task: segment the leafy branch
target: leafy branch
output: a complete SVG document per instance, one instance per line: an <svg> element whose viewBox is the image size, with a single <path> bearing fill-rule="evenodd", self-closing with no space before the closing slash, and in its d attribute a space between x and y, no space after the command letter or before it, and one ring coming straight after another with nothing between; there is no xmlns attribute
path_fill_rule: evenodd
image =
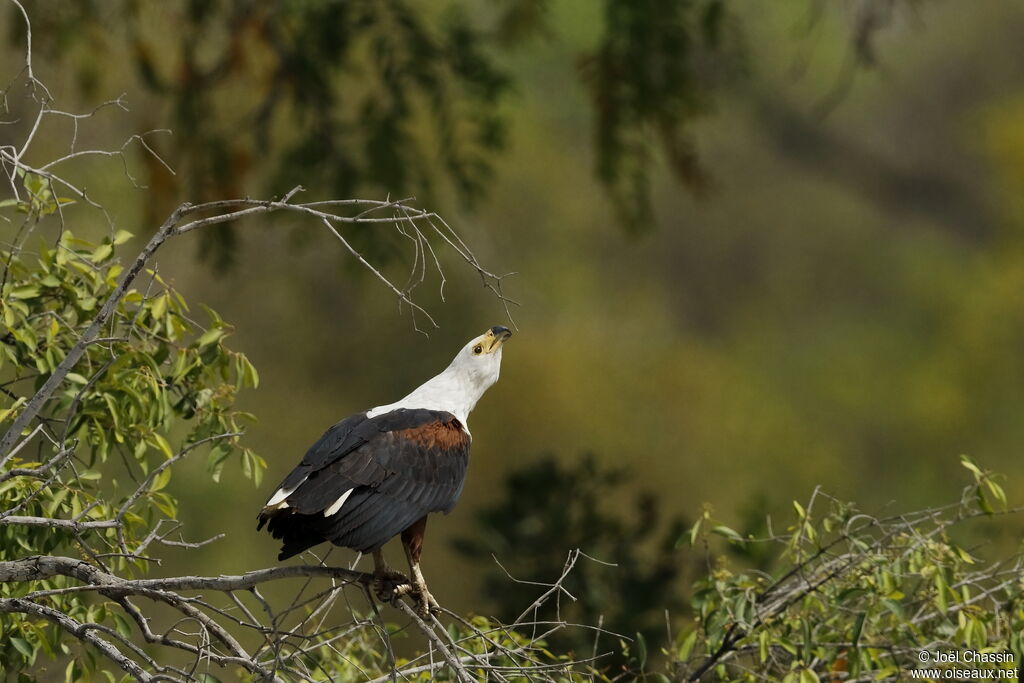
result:
<svg viewBox="0 0 1024 683"><path fill-rule="evenodd" d="M869 515L816 489L806 504L793 503L797 520L782 533L763 536L745 535L702 518L689 535L693 543L709 534L724 536L733 547L767 544L781 547L785 568L775 577L760 571L731 572L722 562L698 585L694 600L698 611L693 625L679 632L673 653L672 678L679 681L744 681L754 671L789 682L816 681L841 674L844 680L899 680L908 669L920 666L916 655L923 650L968 648L988 652L1021 652L1021 630L1024 625L1024 558L1019 549L1007 558L983 561L980 548L965 547L957 537L989 518L1011 518L1024 512L1024 506L1009 507L998 477L964 456L960 463L973 477L957 502L916 511L880 517ZM1005 662L994 662L991 667L1002 668Z"/></svg>

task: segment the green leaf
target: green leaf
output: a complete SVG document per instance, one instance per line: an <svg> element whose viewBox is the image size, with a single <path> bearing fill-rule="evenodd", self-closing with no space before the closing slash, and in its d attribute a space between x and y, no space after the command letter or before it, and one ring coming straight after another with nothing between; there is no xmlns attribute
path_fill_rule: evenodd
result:
<svg viewBox="0 0 1024 683"><path fill-rule="evenodd" d="M4 421L27 401L27 397L19 397L11 406L0 411L0 422Z"/></svg>
<svg viewBox="0 0 1024 683"><path fill-rule="evenodd" d="M130 638L132 635L132 626L124 616L117 612L112 612L111 615L115 623L115 628L118 633L126 638Z"/></svg>
<svg viewBox="0 0 1024 683"><path fill-rule="evenodd" d="M175 518L177 507L174 499L165 493L158 493L160 492L152 494L152 500L154 505L169 518Z"/></svg>
<svg viewBox="0 0 1024 683"><path fill-rule="evenodd" d="M718 525L710 529L712 533L725 537L734 542L743 543L744 539L735 530L723 525Z"/></svg>
<svg viewBox="0 0 1024 683"><path fill-rule="evenodd" d="M695 545L700 532L701 527L703 519L698 519L691 528L689 534L689 542L691 546ZM677 548L680 545L677 541Z"/></svg>
<svg viewBox="0 0 1024 683"><path fill-rule="evenodd" d="M961 560L968 564L975 564L975 559L969 553L962 548L956 545L951 545L952 548L956 553Z"/></svg>
<svg viewBox="0 0 1024 683"><path fill-rule="evenodd" d="M1000 505L1001 509L1005 511L1007 507L1007 497L1002 487L990 478L986 478L985 483L992 495Z"/></svg>
<svg viewBox="0 0 1024 683"><path fill-rule="evenodd" d="M25 175L23 183L26 190L27 190L34 195L40 195L46 187L46 181L43 176L35 173L28 172Z"/></svg>
<svg viewBox="0 0 1024 683"><path fill-rule="evenodd" d="M99 263L105 260L111 256L113 252L113 245L105 243L101 245L94 250L89 258L95 263Z"/></svg>
<svg viewBox="0 0 1024 683"><path fill-rule="evenodd" d="M253 482L256 487L260 486L262 482L264 472L268 464L258 455L246 449L254 464L253 471Z"/></svg>
<svg viewBox="0 0 1024 683"><path fill-rule="evenodd" d="M165 488L171 479L172 473L171 467L166 467L155 476L149 489L151 492L155 492Z"/></svg>
<svg viewBox="0 0 1024 683"><path fill-rule="evenodd" d="M115 234L113 238L113 245L120 245L125 243L129 241L134 237L133 233L126 230L118 230Z"/></svg>
<svg viewBox="0 0 1024 683"><path fill-rule="evenodd" d="M44 507L44 511L47 517L53 517L57 509L67 497L69 493L68 489L63 488L53 492L50 499Z"/></svg>
<svg viewBox="0 0 1024 683"><path fill-rule="evenodd" d="M677 649L677 658L682 662L687 661L692 651L696 641L697 631L693 630L687 634Z"/></svg>
<svg viewBox="0 0 1024 683"><path fill-rule="evenodd" d="M164 293L154 299L150 309L151 316L156 320L161 320L164 316L167 310L167 306L169 297L166 293Z"/></svg>
<svg viewBox="0 0 1024 683"><path fill-rule="evenodd" d="M975 493L976 495L976 499L980 509L986 514L991 516L995 512L988 500L981 485L977 485Z"/></svg>
<svg viewBox="0 0 1024 683"><path fill-rule="evenodd" d="M25 639L18 637L12 637L8 640L15 648L20 653L24 656L26 660L31 661L34 656L35 651L31 644Z"/></svg>
<svg viewBox="0 0 1024 683"><path fill-rule="evenodd" d="M30 299L38 297L42 291L38 285L24 285L13 289L8 296L14 299Z"/></svg>
<svg viewBox="0 0 1024 683"><path fill-rule="evenodd" d="M905 612L901 603L891 599L883 598L882 602L895 616L901 620L905 618Z"/></svg>
<svg viewBox="0 0 1024 683"><path fill-rule="evenodd" d="M811 659L811 650L813 646L813 642L811 625L809 620L804 619L802 624L803 638L802 648L803 648L805 659Z"/></svg>
<svg viewBox="0 0 1024 683"><path fill-rule="evenodd" d="M211 474L212 478L215 482L219 482L221 473L226 459L230 453L230 448L219 444L211 449L208 458L208 470Z"/></svg>
<svg viewBox="0 0 1024 683"><path fill-rule="evenodd" d="M962 454L960 457L960 462L962 466L972 472L973 475L977 478L982 478L982 472L968 455Z"/></svg>
<svg viewBox="0 0 1024 683"><path fill-rule="evenodd" d="M645 668L647 657L647 647L645 638L642 633L638 632L636 633L637 655L641 671Z"/></svg>
<svg viewBox="0 0 1024 683"><path fill-rule="evenodd" d="M859 613L855 622L853 630L851 634L851 644L854 649L857 649L862 632L867 613L863 611Z"/></svg>
<svg viewBox="0 0 1024 683"><path fill-rule="evenodd" d="M947 586L943 572L940 567L935 573L935 577L934 581L936 590L936 597L937 603L942 613L948 612Z"/></svg>
<svg viewBox="0 0 1024 683"><path fill-rule="evenodd" d="M154 432L151 436L151 443L157 447L168 459L172 458L174 454L173 450L170 444L162 434Z"/></svg>
<svg viewBox="0 0 1024 683"><path fill-rule="evenodd" d="M253 470L252 461L249 453L247 450L242 452L242 464L243 476L247 479L251 479L253 474Z"/></svg>
<svg viewBox="0 0 1024 683"><path fill-rule="evenodd" d="M805 668L800 673L799 679L799 683L820 683L820 680L817 674L811 669Z"/></svg>
<svg viewBox="0 0 1024 683"><path fill-rule="evenodd" d="M224 328L214 327L207 331L199 337L196 343L199 348L203 348L216 342L225 336L227 332Z"/></svg>
<svg viewBox="0 0 1024 683"><path fill-rule="evenodd" d="M258 388L259 384L259 375L255 367L244 354L240 355L242 361L243 373L243 378L247 386L254 388Z"/></svg>

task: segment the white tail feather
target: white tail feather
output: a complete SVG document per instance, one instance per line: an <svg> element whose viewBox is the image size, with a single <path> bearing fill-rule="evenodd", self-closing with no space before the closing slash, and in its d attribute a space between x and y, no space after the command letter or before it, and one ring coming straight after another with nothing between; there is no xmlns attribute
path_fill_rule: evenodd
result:
<svg viewBox="0 0 1024 683"><path fill-rule="evenodd" d="M290 489L281 488L275 492L265 505L265 507L269 507L276 506L287 498L297 487L294 487Z"/></svg>
<svg viewBox="0 0 1024 683"><path fill-rule="evenodd" d="M329 507L324 510L323 515L327 517L331 516L340 510L354 489L350 489L343 494Z"/></svg>

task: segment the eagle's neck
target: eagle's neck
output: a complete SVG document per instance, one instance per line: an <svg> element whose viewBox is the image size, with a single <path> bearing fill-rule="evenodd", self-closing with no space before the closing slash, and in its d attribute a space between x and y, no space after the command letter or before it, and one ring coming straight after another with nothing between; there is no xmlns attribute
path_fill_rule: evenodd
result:
<svg viewBox="0 0 1024 683"><path fill-rule="evenodd" d="M402 408L412 409L417 408L448 412L454 415L468 432L468 416L489 386L474 382L464 374L450 368L424 383L402 399L394 403L375 407L368 412L368 418Z"/></svg>

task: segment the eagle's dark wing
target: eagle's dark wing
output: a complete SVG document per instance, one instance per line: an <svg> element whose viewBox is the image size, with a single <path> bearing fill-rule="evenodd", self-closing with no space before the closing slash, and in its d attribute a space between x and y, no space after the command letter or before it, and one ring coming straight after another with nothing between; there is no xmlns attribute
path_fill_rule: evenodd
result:
<svg viewBox="0 0 1024 683"><path fill-rule="evenodd" d="M329 428L307 451L300 464L277 487L276 492L292 490L312 473L319 470L363 445L380 431L373 419L368 419L366 411L348 417Z"/></svg>
<svg viewBox="0 0 1024 683"><path fill-rule="evenodd" d="M330 429L310 448L302 462L284 481L259 515L259 529L266 523L273 536L284 541L279 559L285 559L323 541L365 552L377 548L430 512L450 511L461 493L469 458L470 437L454 414L423 409L399 409L369 419L364 412L342 421Z"/></svg>

